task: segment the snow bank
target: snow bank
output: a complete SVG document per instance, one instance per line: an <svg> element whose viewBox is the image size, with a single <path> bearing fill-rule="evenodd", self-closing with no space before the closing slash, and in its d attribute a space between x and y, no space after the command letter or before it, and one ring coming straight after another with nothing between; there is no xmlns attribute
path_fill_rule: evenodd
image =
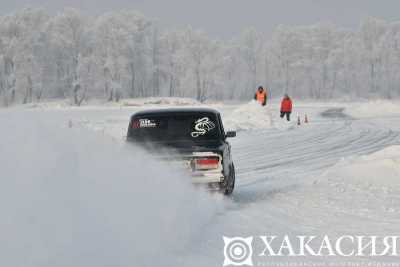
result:
<svg viewBox="0 0 400 267"><path fill-rule="evenodd" d="M2 126L0 133L0 163L0 209L1 213L0 228L0 266L56 266L158 266L188 266L181 263L198 236L219 212L221 198L212 199L209 194L195 189L190 183L190 178L183 173L153 159L136 147L118 145L110 140L80 127L67 128L67 118L52 113L23 111L0 113L0 122Z"/></svg>
<svg viewBox="0 0 400 267"><path fill-rule="evenodd" d="M51 100L47 101L30 103L22 105L23 107L35 109L37 108L40 109L61 109L70 108L72 105L71 101L67 99L62 99L64 100Z"/></svg>
<svg viewBox="0 0 400 267"><path fill-rule="evenodd" d="M344 212L366 218L374 218L388 221L391 217L398 218L400 211L400 198L398 197L400 193L400 146L393 146L372 154L354 158L350 158L344 159L324 173L321 178L314 182L313 191L309 194L309 198L315 200L314 203L327 203L331 208L340 212Z"/></svg>
<svg viewBox="0 0 400 267"><path fill-rule="evenodd" d="M396 188L400 191L400 146L391 146L373 154L349 159L344 159L340 162L332 169L328 171L325 175L329 177L336 178L350 183L363 184L368 187L379 187Z"/></svg>
<svg viewBox="0 0 400 267"><path fill-rule="evenodd" d="M400 115L400 104L389 101L381 100L374 101L363 103L357 103L351 104L345 109L345 113L355 118L359 118L378 117L396 115Z"/></svg>
<svg viewBox="0 0 400 267"><path fill-rule="evenodd" d="M167 105L180 106L193 105L197 105L201 104L197 100L190 98L166 97L151 97L147 98L143 98L127 99L123 99L121 102L123 106L133 106L152 105Z"/></svg>
<svg viewBox="0 0 400 267"><path fill-rule="evenodd" d="M71 100L67 99L59 100L52 100L33 103L26 104L21 106L28 108L51 109L81 108L80 109L107 107L139 107L147 105L152 106L196 106L201 104L200 102L194 99L190 98L168 97L150 97L146 98L134 98L122 99L118 102L108 102L103 100L95 99L90 100L87 102L83 102L81 106L79 107L72 104Z"/></svg>
<svg viewBox="0 0 400 267"><path fill-rule="evenodd" d="M261 129L270 128L272 125L272 121L271 114L268 108L262 106L256 101L252 100L250 103L244 104L240 106L231 113L226 115L224 119L224 127L228 130L244 130Z"/></svg>

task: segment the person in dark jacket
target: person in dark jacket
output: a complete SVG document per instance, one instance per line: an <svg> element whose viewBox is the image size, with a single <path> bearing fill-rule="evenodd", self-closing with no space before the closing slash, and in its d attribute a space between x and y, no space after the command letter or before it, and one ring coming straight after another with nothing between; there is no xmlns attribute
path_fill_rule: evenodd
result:
<svg viewBox="0 0 400 267"><path fill-rule="evenodd" d="M261 85L256 92L254 98L257 101L263 106L267 105L266 104L267 99L267 95L266 91Z"/></svg>
<svg viewBox="0 0 400 267"><path fill-rule="evenodd" d="M283 118L286 114L287 121L290 121L290 117L292 110L292 101L288 94L285 94L283 100L282 98L280 113L281 111L281 113L280 117Z"/></svg>

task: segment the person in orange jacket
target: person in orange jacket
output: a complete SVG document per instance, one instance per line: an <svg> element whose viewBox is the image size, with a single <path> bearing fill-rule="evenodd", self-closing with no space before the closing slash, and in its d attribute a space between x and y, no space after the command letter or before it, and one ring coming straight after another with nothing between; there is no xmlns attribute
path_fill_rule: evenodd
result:
<svg viewBox="0 0 400 267"><path fill-rule="evenodd" d="M283 118L286 114L287 121L290 121L290 117L292 110L292 101L288 94L285 94L283 100L282 98L280 113L281 111L280 117Z"/></svg>
<svg viewBox="0 0 400 267"><path fill-rule="evenodd" d="M259 102L262 106L265 106L266 104L267 98L267 94L265 89L261 86L259 86L259 87L255 94L254 99Z"/></svg>

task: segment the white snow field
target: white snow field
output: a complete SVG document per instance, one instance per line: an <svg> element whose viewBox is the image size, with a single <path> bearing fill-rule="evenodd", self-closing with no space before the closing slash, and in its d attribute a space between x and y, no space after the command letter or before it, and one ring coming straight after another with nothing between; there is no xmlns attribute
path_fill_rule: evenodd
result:
<svg viewBox="0 0 400 267"><path fill-rule="evenodd" d="M153 159L143 151L124 142L129 117L136 111L148 108L166 108L175 105L166 100L161 102L136 105L77 107L44 105L34 108L21 107L0 110L1 136L0 151L1 172L0 187L0 266L139 266L222 266L224 261L222 237L273 235L302 235L328 236L354 235L399 235L400 210L400 116L395 113L356 118L347 113L348 103L329 103L297 102L291 123L280 120L276 101L263 109L251 103L231 104L208 104L222 112L225 128L238 129L238 136L231 141L237 176L236 190L231 198L193 188L187 175ZM399 263L399 258L383 257L258 257L254 255L254 266L304 266L309 263L313 266L341 266L345 263L363 266L374 263ZM263 244L257 241L254 247L262 250ZM309 124L304 124L304 114L308 114ZM297 126L297 112L301 119L301 125ZM184 101L188 106L201 104Z"/></svg>
<svg viewBox="0 0 400 267"><path fill-rule="evenodd" d="M379 100L374 101L354 103L350 104L352 105L347 105L346 110L345 108L345 113L355 118L370 118L377 117L400 116L400 103L398 102L387 101Z"/></svg>

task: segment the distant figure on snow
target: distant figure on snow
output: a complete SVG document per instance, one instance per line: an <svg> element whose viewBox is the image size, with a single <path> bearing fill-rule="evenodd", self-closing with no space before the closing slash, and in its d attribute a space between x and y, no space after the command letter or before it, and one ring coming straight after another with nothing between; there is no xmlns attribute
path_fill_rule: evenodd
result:
<svg viewBox="0 0 400 267"><path fill-rule="evenodd" d="M290 121L290 115L292 111L292 101L288 94L285 94L283 100L282 98L281 107L280 113L281 111L280 117L283 118L286 114L287 121Z"/></svg>
<svg viewBox="0 0 400 267"><path fill-rule="evenodd" d="M259 102L262 106L265 106L266 104L267 98L267 94L265 89L261 86L259 86L259 87L255 94L254 99Z"/></svg>

